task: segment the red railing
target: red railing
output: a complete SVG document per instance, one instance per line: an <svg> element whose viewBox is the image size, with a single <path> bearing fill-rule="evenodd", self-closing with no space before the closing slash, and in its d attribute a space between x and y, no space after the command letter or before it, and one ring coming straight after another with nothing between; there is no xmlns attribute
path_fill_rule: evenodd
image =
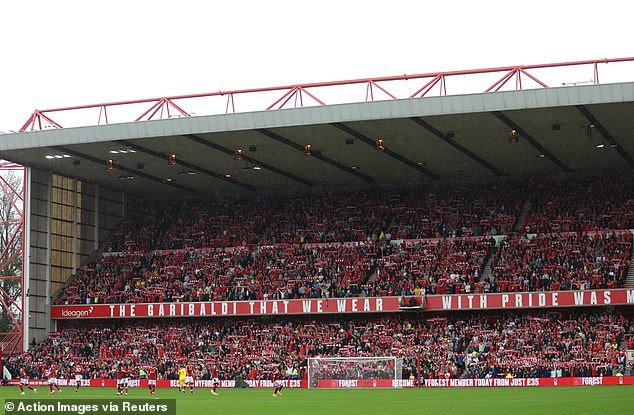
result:
<svg viewBox="0 0 634 415"><path fill-rule="evenodd" d="M326 105L326 101L318 97L315 90L325 93L324 88L347 87L357 85L365 85L365 101L375 101L375 94L387 99L410 98L425 97L435 90L440 95L448 95L447 78L463 76L490 75L495 76L495 82L490 85L491 79L484 80L489 87L480 88L479 92L496 92L515 83L514 90L520 90L527 86L541 88L549 88L543 77L534 76L535 71L576 66L592 67L592 79L582 83L599 84L599 64L634 62L634 57L618 58L502 67L405 75L323 82L205 93L123 101L38 110L34 111L20 129L20 131L30 131L51 128L63 128L59 121L53 120L53 114L60 117L62 113L76 113L71 126L100 125L109 124L109 114L116 108L129 109L117 122L141 121L177 117L188 117L195 114L190 110L186 110L184 103L206 98L223 97L224 113L236 113L236 97L253 94L263 98L268 93L283 92L267 107L258 100L260 107L245 109L243 111L280 109L294 107L304 107L304 100L312 101L313 105ZM393 91L397 89L396 82L419 80L426 81L413 90L409 85L401 86L399 94ZM97 123L86 121L78 112L93 110L91 116L97 119ZM340 94L338 100L329 104L348 102L364 102L360 99L342 98ZM201 109L206 116L223 111L210 112L211 106L205 106ZM139 115L138 105L149 104ZM456 90L458 94L466 92ZM501 77L496 76L501 73Z"/></svg>

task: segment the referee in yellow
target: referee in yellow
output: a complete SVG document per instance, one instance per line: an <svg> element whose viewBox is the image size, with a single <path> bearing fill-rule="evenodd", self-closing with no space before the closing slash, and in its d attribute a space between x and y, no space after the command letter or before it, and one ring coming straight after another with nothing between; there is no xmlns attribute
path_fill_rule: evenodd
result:
<svg viewBox="0 0 634 415"><path fill-rule="evenodd" d="M184 394L185 392L185 387L184 387L187 374L187 369L183 367L184 368L180 368L178 372L179 376L179 393L181 390Z"/></svg>

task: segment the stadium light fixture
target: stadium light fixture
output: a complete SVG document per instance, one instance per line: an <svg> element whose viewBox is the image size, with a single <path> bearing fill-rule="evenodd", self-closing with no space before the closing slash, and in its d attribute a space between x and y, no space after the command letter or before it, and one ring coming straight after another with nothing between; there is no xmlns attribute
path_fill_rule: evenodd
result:
<svg viewBox="0 0 634 415"><path fill-rule="evenodd" d="M63 153L59 154L49 154L45 155L45 158L49 160L56 159L72 158L71 157L71 155Z"/></svg>
<svg viewBox="0 0 634 415"><path fill-rule="evenodd" d="M112 154L129 154L136 153L136 150L129 148L114 148L110 150L111 155Z"/></svg>

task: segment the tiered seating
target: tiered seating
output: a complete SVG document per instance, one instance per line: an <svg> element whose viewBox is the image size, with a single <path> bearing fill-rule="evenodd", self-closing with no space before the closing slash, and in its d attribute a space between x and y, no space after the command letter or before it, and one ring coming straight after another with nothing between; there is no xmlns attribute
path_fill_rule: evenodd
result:
<svg viewBox="0 0 634 415"><path fill-rule="evenodd" d="M590 234L550 234L532 238L522 237L512 237L503 241L493 266L493 281L489 281L495 291L577 290L582 289L615 288L623 286L631 258L632 234L628 232L618 234L609 232Z"/></svg>
<svg viewBox="0 0 634 415"><path fill-rule="evenodd" d="M522 188L510 184L493 186L482 184L474 186L450 186L408 189L393 191L352 192L333 194L312 194L280 199L260 199L243 202L236 201L229 203L213 201L182 203L171 206L143 206L124 225L111 242L107 250L113 251L221 247L296 243L353 242L377 239L382 235L392 239L412 239L499 234L510 231L525 198Z"/></svg>
<svg viewBox="0 0 634 415"><path fill-rule="evenodd" d="M371 296L607 288L622 287L631 258L632 233L613 230L634 228L634 181L623 178L610 179L597 178L554 183L530 179L529 186L510 184L345 193L238 202L200 202L166 206L144 206L124 224L99 260L80 270L54 300L58 304L158 302ZM564 314L555 313L453 316L424 320L422 314L345 319L231 319L117 323L107 326L61 326L61 330L8 365L24 365L37 377L47 363L59 364L68 377L72 361L82 364L90 377L113 377L115 362L124 362L135 370L152 362L164 378L174 378L178 366L188 361L196 362L200 377L266 379L279 370L294 367L304 376L308 356L402 356L405 360L404 378L417 371L419 363L424 377L498 377L509 373L517 377L612 375L625 364L622 344L634 345L634 322L631 316L604 311ZM492 277L482 278L483 263L493 252ZM491 235L507 235L499 247L493 251ZM525 218L519 215L530 193L532 207ZM515 223L526 223L518 234L512 232Z"/></svg>
<svg viewBox="0 0 634 415"><path fill-rule="evenodd" d="M93 267L82 270L58 297L57 303L112 303L271 299L344 297L355 296L420 295L424 292L465 292L465 286L473 286L490 246L490 240L486 238L465 238L467 239L434 240L393 244L382 240L365 243L345 244L293 245L262 247L253 251L245 248L163 251L148 253L137 252L106 256Z"/></svg>
<svg viewBox="0 0 634 415"><path fill-rule="evenodd" d="M362 244L291 245L260 248L254 251L245 248L196 250L158 251L147 254L137 252L106 256L93 267L82 270L57 297L56 303L71 304L229 300L277 299L438 294L451 293L532 291L541 290L567 290L623 287L631 257L632 233L571 234L553 234L531 238L511 237L502 241L492 264L492 277L481 280L482 262L490 252L492 241L487 238L458 238L393 244L380 241Z"/></svg>
<svg viewBox="0 0 634 415"><path fill-rule="evenodd" d="M484 259L489 253L493 241L489 238L467 238L461 239L430 240L426 242L408 243L397 248L393 247L392 253L378 260L376 271L370 278L367 285L370 289L368 295L411 295L473 292L477 284Z"/></svg>
<svg viewBox="0 0 634 415"><path fill-rule="evenodd" d="M560 182L536 181L534 185L535 192L532 198L532 206L530 214L526 222L525 233L573 232L613 229L634 229L634 180L630 177L611 177L590 178Z"/></svg>
<svg viewBox="0 0 634 415"><path fill-rule="evenodd" d="M275 320L257 319L235 320L145 322L128 324L118 323L105 327L73 326L63 327L19 358L8 361L10 367L25 366L34 377L39 377L47 364L53 363L59 366L64 376L69 376L72 364L81 364L89 378L113 378L116 363L122 362L130 367L133 374L148 364L157 365L162 378L174 378L179 367L189 362L196 364L200 379L216 375L221 378L265 379L290 367L298 369L300 378L305 377L308 356L398 356L404 358L404 377L415 374L420 363L422 375L427 378L484 377L501 377L509 372L518 377L549 377L554 375L565 376L611 375L623 370L625 350L620 346L626 334L631 335L634 327L632 317L608 312L593 314L587 312L574 314L542 313L533 315L515 314L469 317L438 317L426 320L418 316L338 320L283 319Z"/></svg>
<svg viewBox="0 0 634 415"><path fill-rule="evenodd" d="M530 179L526 183L484 184L469 187L448 185L385 191L314 194L284 198L226 202L191 202L169 206L144 205L123 226L106 249L106 256L81 270L56 298L56 303L99 303L154 302L403 295L622 287L631 252L631 236L595 237L590 234L634 225L634 181L627 178L592 178L556 183ZM489 239L475 235L506 234L507 238L493 259L493 277L482 278L483 261L490 255ZM515 223L524 223L523 235L539 234L530 242L520 239L511 231ZM519 215L530 193L532 206L525 219ZM572 229L584 236L563 234Z"/></svg>

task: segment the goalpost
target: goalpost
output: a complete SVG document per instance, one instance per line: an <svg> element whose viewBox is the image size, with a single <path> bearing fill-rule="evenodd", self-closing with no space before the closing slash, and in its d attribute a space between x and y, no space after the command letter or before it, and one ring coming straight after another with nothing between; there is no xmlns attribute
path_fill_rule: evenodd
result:
<svg viewBox="0 0 634 415"><path fill-rule="evenodd" d="M392 357L319 357L308 359L308 388L389 388L401 386L402 370L402 358Z"/></svg>

